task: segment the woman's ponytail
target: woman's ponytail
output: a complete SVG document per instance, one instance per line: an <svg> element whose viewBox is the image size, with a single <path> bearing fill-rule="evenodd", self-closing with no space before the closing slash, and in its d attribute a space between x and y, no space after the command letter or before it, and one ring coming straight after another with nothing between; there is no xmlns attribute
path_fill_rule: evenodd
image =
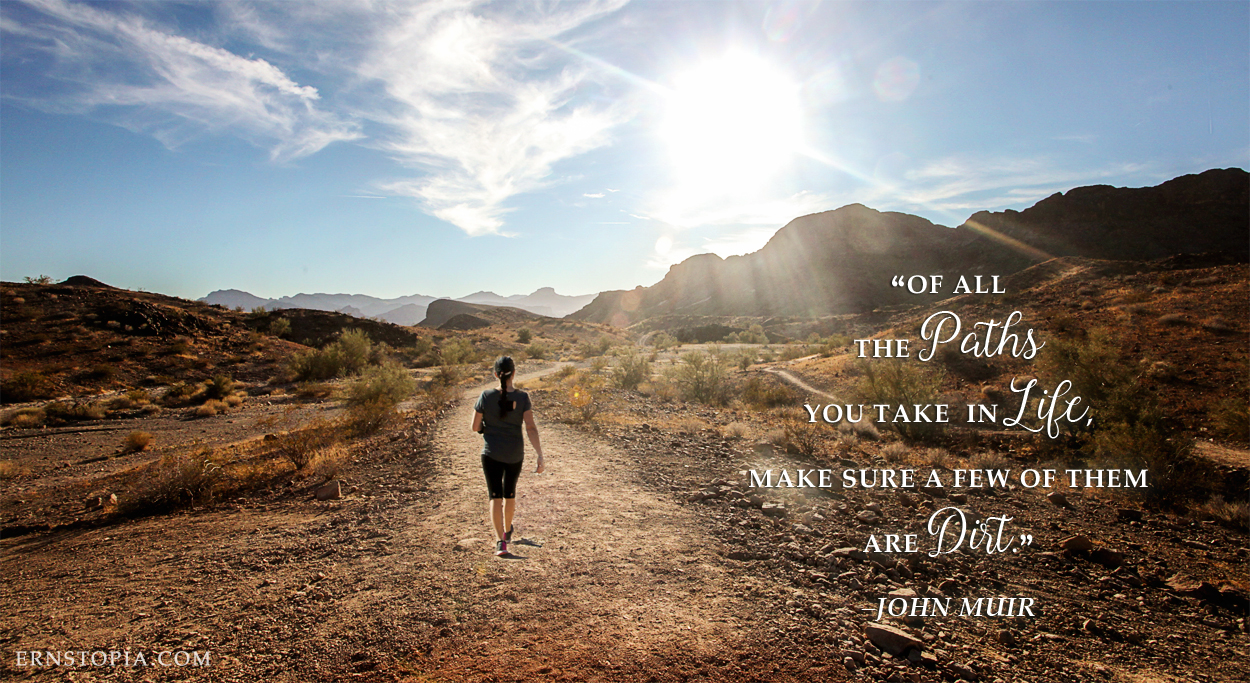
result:
<svg viewBox="0 0 1250 683"><path fill-rule="evenodd" d="M501 356L495 361L494 370L500 381L500 391L501 393L499 403L501 417L507 414L511 409L511 402L507 400L507 379L512 376L515 370L515 364L512 358L507 356Z"/></svg>

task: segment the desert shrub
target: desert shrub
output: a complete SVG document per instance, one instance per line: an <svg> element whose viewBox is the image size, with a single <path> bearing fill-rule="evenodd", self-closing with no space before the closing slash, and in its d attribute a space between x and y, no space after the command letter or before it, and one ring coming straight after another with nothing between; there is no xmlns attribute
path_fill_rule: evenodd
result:
<svg viewBox="0 0 1250 683"><path fill-rule="evenodd" d="M469 340L460 338L453 338L445 341L440 345L438 354L441 365L460 365L474 362L478 356L477 350Z"/></svg>
<svg viewBox="0 0 1250 683"><path fill-rule="evenodd" d="M941 369L931 369L900 359L875 359L870 362L861 359L856 365L863 373L855 392L865 403L904 406L909 409L914 405L929 405L941 402L941 387L945 374ZM908 422L890 422L890 424L904 439L915 441L931 438L937 434L941 427L940 423Z"/></svg>
<svg viewBox="0 0 1250 683"><path fill-rule="evenodd" d="M295 396L302 400L320 399L329 397L333 392L333 387L327 384L315 382L306 382L298 384L295 391Z"/></svg>
<svg viewBox="0 0 1250 683"><path fill-rule="evenodd" d="M349 329L341 331L337 339L320 349L310 349L293 354L287 362L287 373L296 381L324 381L343 376L358 374L367 366L382 362L388 355L385 345L375 344L363 330Z"/></svg>
<svg viewBox="0 0 1250 683"><path fill-rule="evenodd" d="M0 480L5 480L15 478L27 472L17 461L9 459L0 460Z"/></svg>
<svg viewBox="0 0 1250 683"><path fill-rule="evenodd" d="M392 362L370 368L348 387L345 397L347 424L355 434L368 434L376 432L394 418L399 404L413 394L416 388L415 382L403 367Z"/></svg>
<svg viewBox="0 0 1250 683"><path fill-rule="evenodd" d="M811 350L807 345L801 344L786 344L783 349L780 355L780 361L786 361L793 360L810 355Z"/></svg>
<svg viewBox="0 0 1250 683"><path fill-rule="evenodd" d="M880 452L881 457L888 463L900 463L906 460L910 450L906 445L900 442L893 442L883 447Z"/></svg>
<svg viewBox="0 0 1250 683"><path fill-rule="evenodd" d="M226 410L226 405L220 401L214 400L209 400L195 409L193 414L197 417L210 417Z"/></svg>
<svg viewBox="0 0 1250 683"><path fill-rule="evenodd" d="M797 420L787 420L783 425L784 440L782 445L789 452L801 454L808 457L816 455L819 451L822 442L817 431L821 428L821 423L813 424Z"/></svg>
<svg viewBox="0 0 1250 683"><path fill-rule="evenodd" d="M224 398L224 403L229 407L239 407L243 402L243 397L237 394L233 394Z"/></svg>
<svg viewBox="0 0 1250 683"><path fill-rule="evenodd" d="M23 408L6 417L5 424L17 428L31 428L43 425L45 420L45 414L43 410L39 408Z"/></svg>
<svg viewBox="0 0 1250 683"><path fill-rule="evenodd" d="M1216 496L1194 510L1194 514L1201 519L1210 519L1225 527L1243 532L1250 531L1250 505L1245 501L1226 501L1222 496Z"/></svg>
<svg viewBox="0 0 1250 683"><path fill-rule="evenodd" d="M797 399L795 393L787 386L775 381L767 381L759 377L751 377L742 385L741 397L744 402L758 409L764 409L781 406L792 405Z"/></svg>
<svg viewBox="0 0 1250 683"><path fill-rule="evenodd" d="M674 337L666 332L660 332L651 337L651 345L657 349L662 351L679 345L679 341Z"/></svg>
<svg viewBox="0 0 1250 683"><path fill-rule="evenodd" d="M103 419L106 415L105 407L93 402L76 402L64 401L49 403L43 407L46 421L53 424L67 422Z"/></svg>
<svg viewBox="0 0 1250 683"><path fill-rule="evenodd" d="M348 386L345 397L345 403L348 407L380 402L390 405L392 409L412 395L416 388L415 382L406 370L397 363L390 362L371 367Z"/></svg>
<svg viewBox="0 0 1250 683"><path fill-rule="evenodd" d="M755 350L748 348L741 348L729 355L729 362L743 371L747 370L750 366L756 362L758 355Z"/></svg>
<svg viewBox="0 0 1250 683"><path fill-rule="evenodd" d="M650 361L636 348L631 348L617 355L616 365L613 370L612 379L614 385L620 388L631 390L637 389L638 385L650 378L652 369Z"/></svg>
<svg viewBox="0 0 1250 683"><path fill-rule="evenodd" d="M317 453L339 442L343 435L340 426L324 419L318 419L304 426L279 435L277 451L291 463L297 471L304 471L315 457Z"/></svg>
<svg viewBox="0 0 1250 683"><path fill-rule="evenodd" d="M598 389L593 383L577 383L568 390L569 403L573 409L572 421L585 424L592 422L601 410L600 400Z"/></svg>
<svg viewBox="0 0 1250 683"><path fill-rule="evenodd" d="M186 383L180 382L169 386L162 398L162 402L168 406L176 406L184 404L189 401L191 397L195 392L195 387Z"/></svg>
<svg viewBox="0 0 1250 683"><path fill-rule="evenodd" d="M1244 395L1229 395L1213 404L1209 413L1213 432L1222 437L1244 441L1250 438L1250 404Z"/></svg>
<svg viewBox="0 0 1250 683"><path fill-rule="evenodd" d="M722 429L721 433L724 438L731 439L744 439L749 435L750 431L749 426L741 422L731 422Z"/></svg>
<svg viewBox="0 0 1250 683"><path fill-rule="evenodd" d="M47 285L52 283L52 278L47 275L41 274L37 276L25 276L24 281L29 284L42 285Z"/></svg>
<svg viewBox="0 0 1250 683"><path fill-rule="evenodd" d="M119 502L119 511L128 515L152 514L212 501L214 489L223 478L223 472L217 457L210 449L201 449L189 454L168 454L141 471L139 483L130 494L121 496Z"/></svg>
<svg viewBox="0 0 1250 683"><path fill-rule="evenodd" d="M432 376L432 382L443 387L452 387L459 383L464 378L465 372L460 366L452 365L441 365L437 367Z"/></svg>
<svg viewBox="0 0 1250 683"><path fill-rule="evenodd" d="M230 396L234 390L235 384L233 380L227 375L216 375L210 380L205 381L199 394L199 397L205 400L220 400Z"/></svg>
<svg viewBox="0 0 1250 683"><path fill-rule="evenodd" d="M535 342L526 347L526 353L529 358L537 360L545 359L550 353L550 349L545 345L539 342Z"/></svg>
<svg viewBox="0 0 1250 683"><path fill-rule="evenodd" d="M53 387L46 377L36 372L21 372L14 374L0 382L0 402L7 403L18 403L43 399L52 398L54 394Z"/></svg>
<svg viewBox="0 0 1250 683"><path fill-rule="evenodd" d="M586 358L601 356L608 352L612 345L612 340L605 335L592 342L584 342L578 346L580 355Z"/></svg>
<svg viewBox="0 0 1250 683"><path fill-rule="evenodd" d="M728 371L722 359L718 354L695 351L682 355L680 362L673 367L670 372L672 381L678 388L683 399L711 405L724 405L729 394Z"/></svg>
<svg viewBox="0 0 1250 683"><path fill-rule="evenodd" d="M328 481L338 475L343 466L348 460L348 451L340 445L334 444L314 452L304 470L310 476Z"/></svg>
<svg viewBox="0 0 1250 683"><path fill-rule="evenodd" d="M952 456L946 449L940 448L927 448L923 454L923 462L930 467L937 469L949 469L952 460Z"/></svg>
<svg viewBox="0 0 1250 683"><path fill-rule="evenodd" d="M828 357L833 355L851 344L851 338L845 335L833 334L819 341L818 353L823 357Z"/></svg>
<svg viewBox="0 0 1250 683"><path fill-rule="evenodd" d="M1136 471L1144 469L1148 471L1148 489L1126 489L1129 493L1143 496L1150 503L1172 506L1206 495L1212 489L1217 474L1209 461L1194 456L1191 451L1192 442L1169 428L1156 411L1133 422L1119 422L1101 425L1095 433L1092 440L1096 465Z"/></svg>
<svg viewBox="0 0 1250 683"><path fill-rule="evenodd" d="M153 438L151 433L140 431L132 431L127 437L122 448L122 453L131 453L144 451L151 445Z"/></svg>
<svg viewBox="0 0 1250 683"><path fill-rule="evenodd" d="M291 328L291 324L289 319L279 317L271 321L268 326L268 330L271 335L281 338L289 334Z"/></svg>
<svg viewBox="0 0 1250 683"><path fill-rule="evenodd" d="M577 368L572 365L566 365L551 374L552 380L561 381L567 379L577 372Z"/></svg>
<svg viewBox="0 0 1250 683"><path fill-rule="evenodd" d="M531 330L523 327L517 331L517 341L522 344L528 344L532 341L533 334Z"/></svg>

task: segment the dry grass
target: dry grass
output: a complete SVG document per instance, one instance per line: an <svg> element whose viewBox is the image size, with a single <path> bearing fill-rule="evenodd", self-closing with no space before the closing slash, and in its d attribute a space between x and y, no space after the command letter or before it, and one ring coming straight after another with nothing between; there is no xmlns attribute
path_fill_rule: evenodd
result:
<svg viewBox="0 0 1250 683"><path fill-rule="evenodd" d="M145 451L149 448L153 440L153 435L147 432L141 431L132 431L127 437L122 448L122 453L132 453Z"/></svg>
<svg viewBox="0 0 1250 683"><path fill-rule="evenodd" d="M204 448L188 454L169 454L142 469L138 474L136 486L128 493L119 497L119 511L125 515L135 516L158 513L212 501L215 487L224 478L220 459L212 450Z"/></svg>
<svg viewBox="0 0 1250 683"><path fill-rule="evenodd" d="M883 447L880 451L880 455L886 462L894 464L905 462L911 450L901 442L893 442Z"/></svg>
<svg viewBox="0 0 1250 683"><path fill-rule="evenodd" d="M15 428L33 428L43 425L45 420L45 414L43 410L38 408L24 408L11 415L6 418L6 424Z"/></svg>
<svg viewBox="0 0 1250 683"><path fill-rule="evenodd" d="M1250 530L1250 505L1245 501L1227 501L1220 497L1216 497L1192 511L1201 519L1211 519L1223 526L1244 532Z"/></svg>
<svg viewBox="0 0 1250 683"><path fill-rule="evenodd" d="M730 439L744 439L748 437L750 433L750 427L744 423L740 422L731 422L724 427L721 431L722 437Z"/></svg>
<svg viewBox="0 0 1250 683"><path fill-rule="evenodd" d="M199 417L209 417L217 415L220 412L224 412L226 408L225 404L216 400L209 400L194 410L194 416Z"/></svg>
<svg viewBox="0 0 1250 683"><path fill-rule="evenodd" d="M17 461L6 459L0 461L0 480L4 480L11 479L26 473L27 469L20 465Z"/></svg>

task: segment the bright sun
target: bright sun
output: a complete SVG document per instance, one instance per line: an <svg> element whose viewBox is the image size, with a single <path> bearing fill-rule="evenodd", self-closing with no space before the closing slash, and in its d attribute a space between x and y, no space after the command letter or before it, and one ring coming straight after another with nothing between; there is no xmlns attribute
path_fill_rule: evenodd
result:
<svg viewBox="0 0 1250 683"><path fill-rule="evenodd" d="M757 57L743 53L731 53L687 72L676 78L668 102L662 132L671 154L679 184L687 191L705 195L737 191L759 186L789 160L800 144L801 112L797 87L785 75Z"/></svg>

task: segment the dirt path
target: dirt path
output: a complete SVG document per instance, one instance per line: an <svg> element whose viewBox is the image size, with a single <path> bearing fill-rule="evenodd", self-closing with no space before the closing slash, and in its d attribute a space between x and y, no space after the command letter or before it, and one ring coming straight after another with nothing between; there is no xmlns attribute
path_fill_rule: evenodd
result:
<svg viewBox="0 0 1250 683"><path fill-rule="evenodd" d="M773 368L764 368L765 371L775 375L801 389L810 393L826 398L835 403L839 403L843 401L836 396L816 388L812 386L790 373L784 370Z"/></svg>
<svg viewBox="0 0 1250 683"><path fill-rule="evenodd" d="M577 680L613 679L646 680L649 660L671 668L674 659L697 667L699 661L724 662L739 641L737 615L743 611L730 576L701 533L701 524L687 510L642 489L624 453L560 424L540 423L548 471L536 476L528 462L518 487L516 535L542 543L542 547L516 546L513 560L492 557L493 539L486 516L485 490L479 463L480 437L470 431L472 396L439 427L434 445L445 461L433 496L442 503L436 512L415 519L411 533L445 551L436 555L440 575L471 590L459 621L486 626L484 634L431 672L436 678L520 680L564 671Z"/></svg>

